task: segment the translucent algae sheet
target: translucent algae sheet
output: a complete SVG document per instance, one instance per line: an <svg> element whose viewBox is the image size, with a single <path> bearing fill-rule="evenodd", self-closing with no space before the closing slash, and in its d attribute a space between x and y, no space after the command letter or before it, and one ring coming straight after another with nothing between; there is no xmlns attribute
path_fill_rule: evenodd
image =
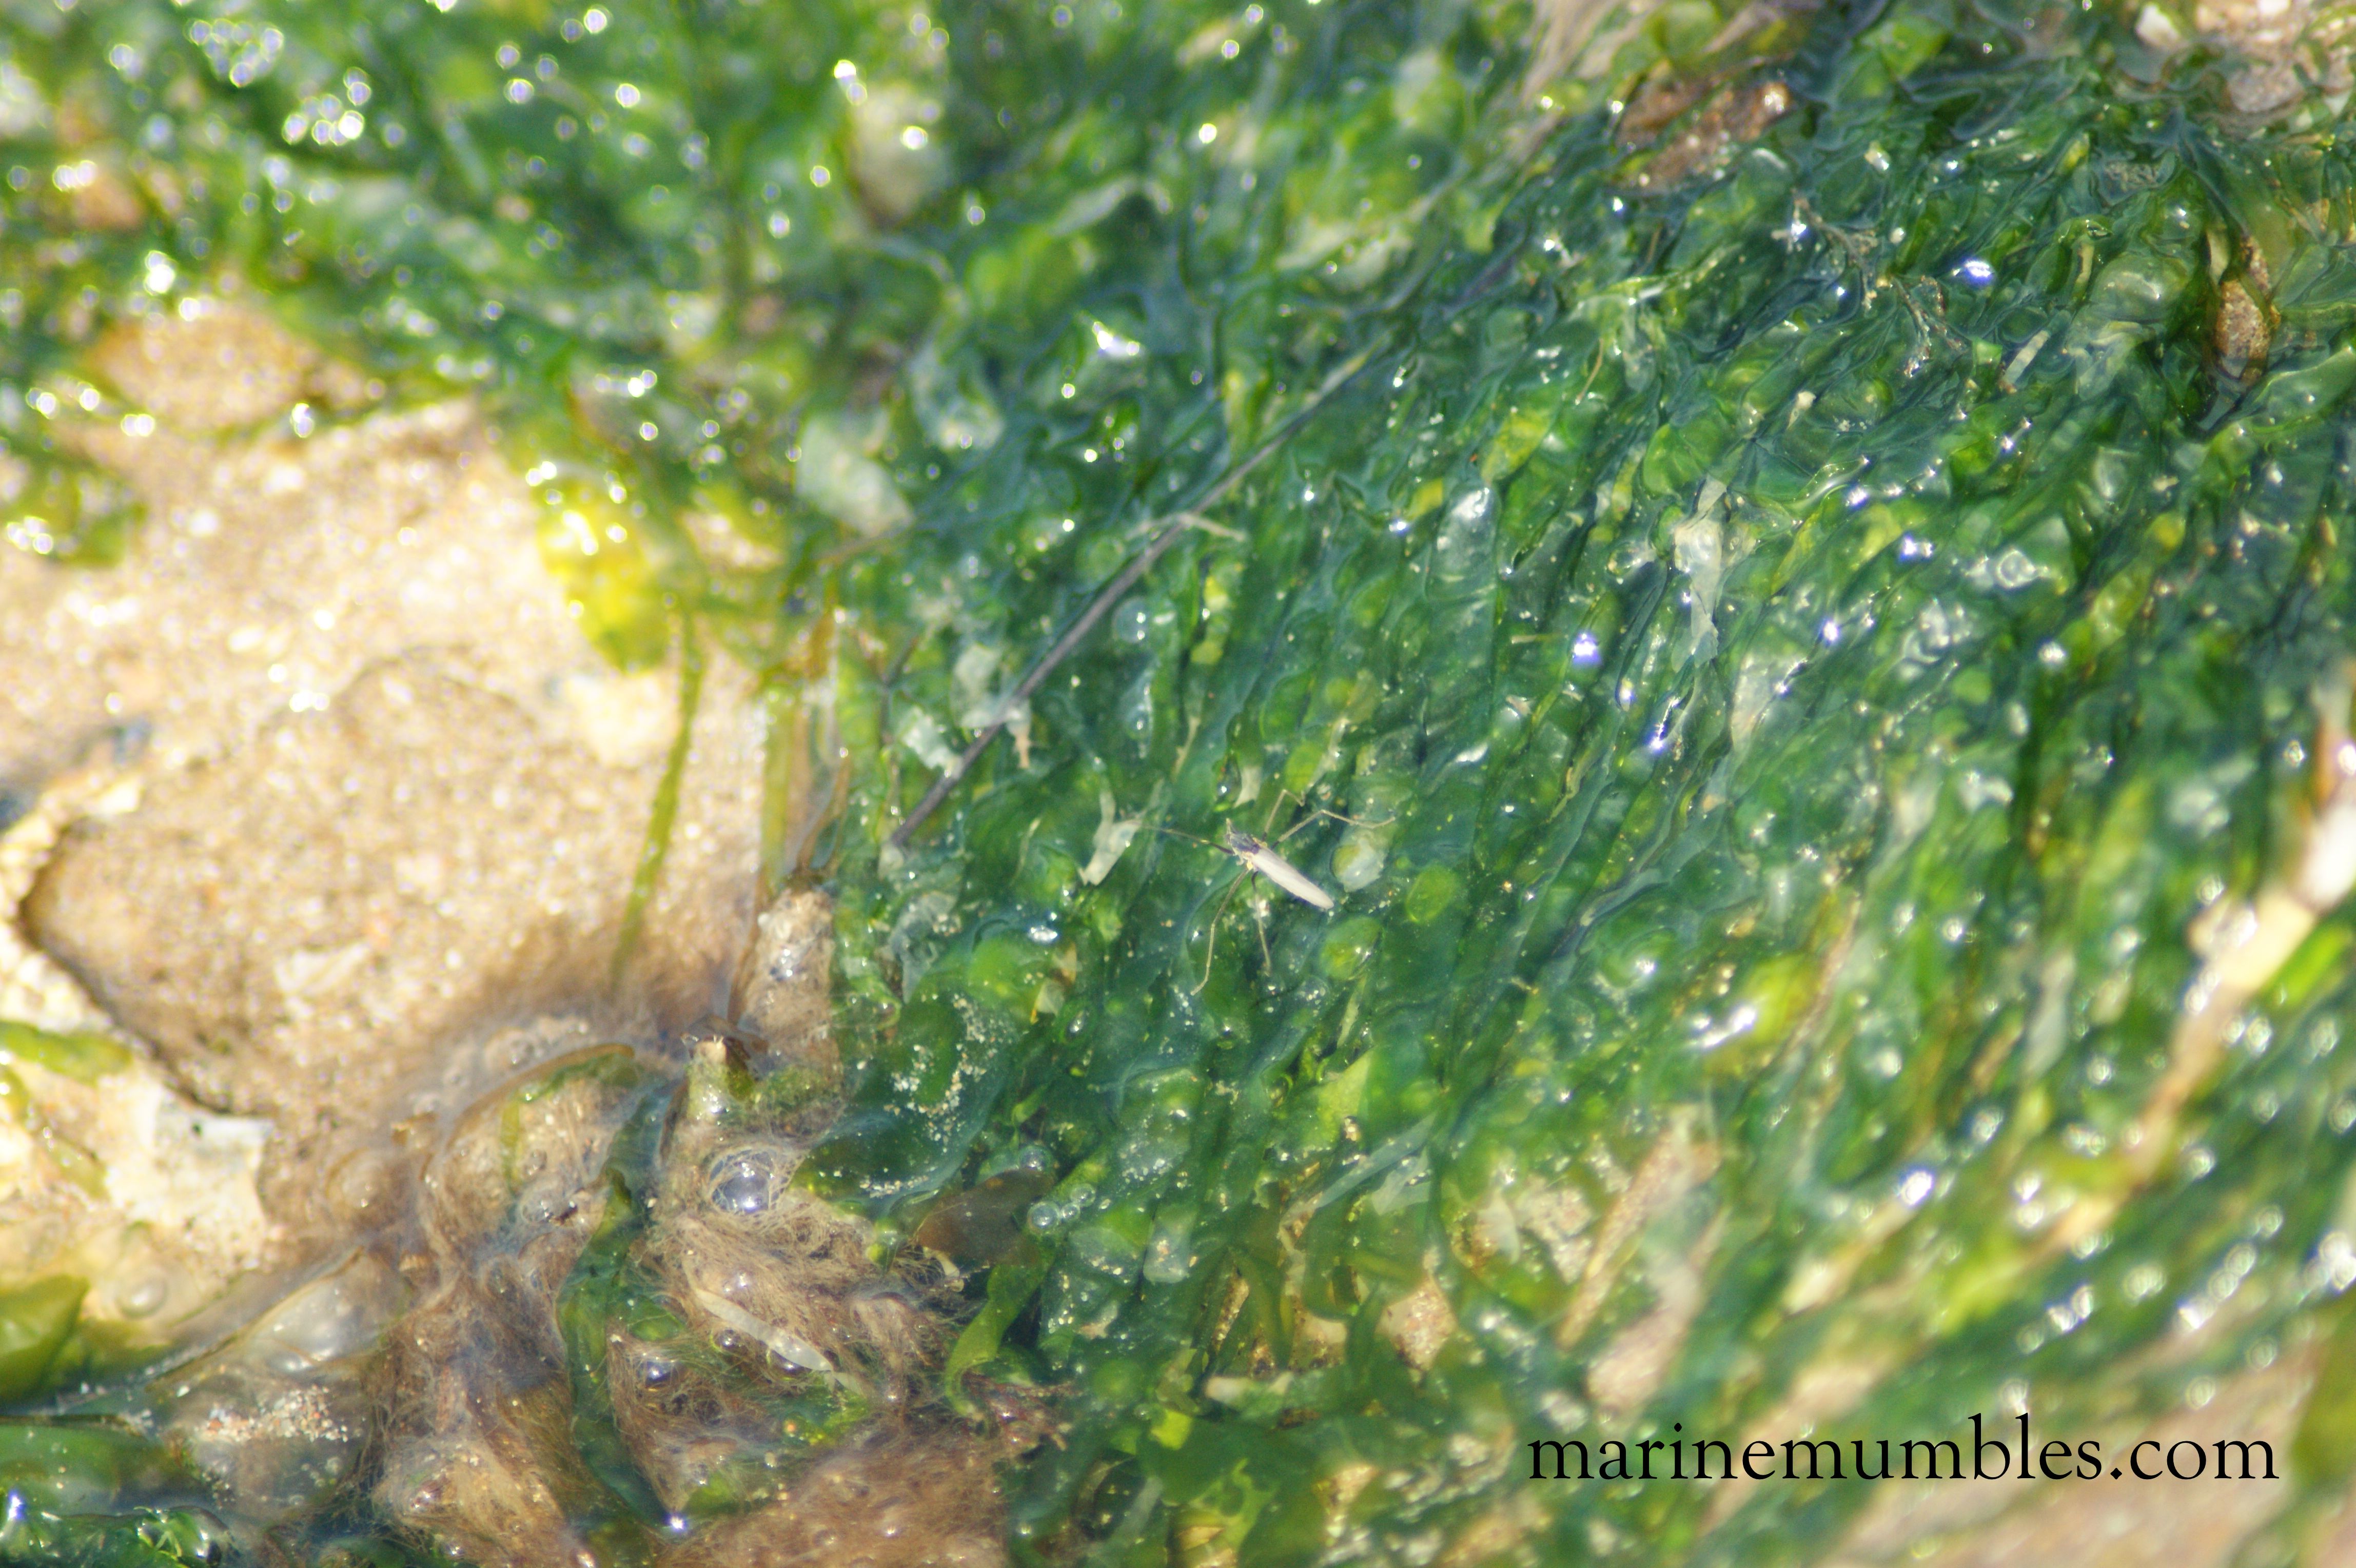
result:
<svg viewBox="0 0 2356 1568"><path fill-rule="evenodd" d="M912 13L814 5L9 5L0 94L7 186L0 273L12 542L99 570L134 527L76 445L77 422L136 420L88 366L106 324L222 290L267 305L358 371L305 420L470 390L549 507L548 555L615 659L735 658L765 672L779 721L772 874L831 888L844 1106L795 1180L960 1281L936 1378L960 1409L1014 1390L1046 1434L1002 1472L1007 1552L1033 1562L1794 1563L1935 1550L2000 1507L2130 1509L2201 1562L2320 1560L2356 1460L2351 1012L2345 850L2356 219L2331 56L2302 55L2289 100L2252 113L2234 62L2156 11L1904 1L1731 17L1693 3L1598 25L1511 6L1074 3ZM0 1428L5 1561L402 1560L365 1488L243 1535L126 1425L52 1414ZM2280 1478L2255 1490L2058 1480L1911 1534L1897 1482L1783 1477L1782 1443L2009 1434L2022 1411L2056 1437L2265 1439ZM612 1404L576 1375L571 1426L599 1552L620 1561L703 1550L736 1502L675 1518L614 1455ZM1536 1439L1663 1444L1682 1434L1777 1444L1773 1481L1530 1477ZM583 1253L569 1311L655 1311L612 1279L619 1231ZM687 517L715 515L780 553L756 573L699 551ZM32 1365L52 1300L8 1296L0 1354ZM1260 840L1331 911L1224 846ZM863 1418L848 1395L809 1415L822 1446Z"/></svg>

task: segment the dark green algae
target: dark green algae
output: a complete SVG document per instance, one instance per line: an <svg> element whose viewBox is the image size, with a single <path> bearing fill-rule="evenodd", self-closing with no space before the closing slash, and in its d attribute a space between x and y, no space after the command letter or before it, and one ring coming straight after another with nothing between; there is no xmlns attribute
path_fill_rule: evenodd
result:
<svg viewBox="0 0 2356 1568"><path fill-rule="evenodd" d="M408 399L473 386L560 510L607 502L626 548L558 561L617 658L697 639L773 672L780 736L840 733L841 752L778 759L842 801L812 840L776 812L774 868L832 877L851 1112L806 1178L909 1232L937 1197L1041 1169L1054 1185L986 1245L952 1370L1053 1390L1065 1429L1007 1480L1022 1558L1430 1561L1796 1562L1823 1555L1870 1495L1861 1482L1762 1486L1721 1517L1689 1482L1526 1483L1530 1436L1934 1435L2029 1398L2042 1430L2115 1429L2293 1356L2318 1369L2260 1563L2295 1556L2298 1521L2356 1472L2356 1199L2346 918L2328 918L2266 991L2162 1176L2139 1190L2115 1147L2164 1066L2202 907L2254 890L2296 845L2323 684L2351 652L2351 163L2326 101L2269 127L2233 123L2207 55L2158 61L2111 15L1916 4L1827 11L1708 59L1716 14L1671 6L1599 79L1525 105L1519 8L975 6L925 18L845 6L612 6L603 31L538 6L8 7L12 68L65 105L8 143L6 423L57 555L103 561L128 525L37 403L67 393L99 322L230 273ZM242 1551L180 1509L161 1456L86 1425L17 1423L6 1443L98 1444L10 1466L9 1560L155 1563ZM1659 59L1691 71L1780 50L1794 110L1696 176L1640 188L1603 101ZM1001 738L902 853L884 843L952 750L1165 517L1230 480L1215 507L1033 697L1023 747ZM797 485L799 433L877 410L872 446L914 519L876 544ZM853 95L897 83L937 104L912 209L846 177ZM74 231L51 168L84 156L152 192L136 231ZM1275 894L1204 843L1234 822L1342 895L1330 917ZM700 563L676 517L721 509L783 553L763 574ZM2261 301L2273 329L2263 366L2233 375L2211 340L2226 283ZM1590 1374L1665 1310L1687 1326L1633 1395ZM2038 1236L2077 1195L2126 1198L2095 1244L2055 1257ZM1399 1302L1431 1316L1435 1291L1454 1332L1407 1359ZM1141 817L1148 830L1091 886L1106 824ZM309 128L350 108L364 134L334 146ZM79 1478L70 1507L23 1477Z"/></svg>

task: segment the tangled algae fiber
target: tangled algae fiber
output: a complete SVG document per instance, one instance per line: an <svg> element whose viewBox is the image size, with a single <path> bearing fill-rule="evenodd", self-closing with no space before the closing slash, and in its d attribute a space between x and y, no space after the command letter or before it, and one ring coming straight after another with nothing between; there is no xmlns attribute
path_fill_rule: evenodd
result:
<svg viewBox="0 0 2356 1568"><path fill-rule="evenodd" d="M436 1423L415 1414L472 1344L377 1350L373 1427L298 1508L264 1509L134 1417L159 1395L64 1356L74 1309L52 1281L5 1298L0 1362L28 1412L0 1428L0 1561L490 1563L527 1532L586 1562L1807 1563L1846 1559L2344 1562L2356 1445L2356 1075L2347 888L2356 210L2332 15L2259 69L2167 10L1928 0L1745 11L1094 0L914 11L822 4L5 4L0 359L12 545L98 572L131 530L90 433L140 425L95 369L110 331L222 294L273 308L360 373L293 425L469 391L548 508L548 558L615 659L734 658L762 672L776 727L769 870L831 887L839 1089L701 1036L566 1066L608 1207L542 1212L512 1160L477 1206L419 1222L510 1319L457 1325L545 1371ZM1528 1479L1532 1440L1901 1440L2013 1422L2060 1436L2266 1442L2271 1482L2062 1481L1943 1492L1863 1477ZM860 1546L774 1522L893 1441L914 1510L991 1526ZM1218 844L1259 838L1335 906L1291 896ZM481 1434L465 1476L403 1433L460 1431ZM992 1477L984 1428L1027 1433Z"/></svg>

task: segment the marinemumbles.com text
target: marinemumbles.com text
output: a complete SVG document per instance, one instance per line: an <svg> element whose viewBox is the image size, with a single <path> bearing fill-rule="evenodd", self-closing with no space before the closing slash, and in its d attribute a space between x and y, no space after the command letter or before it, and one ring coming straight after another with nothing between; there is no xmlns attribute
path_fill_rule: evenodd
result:
<svg viewBox="0 0 2356 1568"><path fill-rule="evenodd" d="M1777 1444L1760 1437L1736 1444L1719 1439L1684 1437L1682 1423L1674 1423L1665 1438L1636 1442L1539 1439L1530 1442L1531 1480L1747 1480L2022 1479L2277 1479L2274 1449L2267 1441L2227 1438L2205 1444L2186 1438L2169 1443L2146 1438L2106 1461L2096 1440L2033 1442L2029 1413L2019 1415L2017 1435L2008 1423L1989 1424L1975 1412L1968 1436L1902 1439L1794 1439Z"/></svg>

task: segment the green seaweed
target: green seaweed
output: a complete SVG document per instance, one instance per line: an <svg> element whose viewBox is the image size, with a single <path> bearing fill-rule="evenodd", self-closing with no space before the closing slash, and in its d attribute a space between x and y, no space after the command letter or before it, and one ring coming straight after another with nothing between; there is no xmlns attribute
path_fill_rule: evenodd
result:
<svg viewBox="0 0 2356 1568"><path fill-rule="evenodd" d="M74 1333L88 1281L59 1273L0 1295L0 1401L14 1402L44 1386L59 1355Z"/></svg>
<svg viewBox="0 0 2356 1568"><path fill-rule="evenodd" d="M2274 1359L2306 1311L2345 1287L2341 927L2286 968L2175 1167L2145 1193L2112 1157L2158 1072L2193 962L2184 925L2222 890L2251 890L2288 852L2318 698L2346 655L2341 319L2285 317L2265 374L2242 385L2207 349L2209 323L2260 201L2279 204L2289 257L2339 256L2351 217L2331 138L2205 130L2198 79L2174 98L2122 91L2093 27L2078 53L2021 53L2003 16L1922 11L1849 40L1828 16L1801 56L1826 89L1713 176L1646 199L1613 185L1603 128L1571 121L1497 220L1492 250L1445 259L1410 297L1307 355L1298 383L1363 349L1370 371L1317 403L1273 462L1145 580L1033 698L1028 758L988 753L904 856L878 842L914 804L911 761L866 772L853 800L874 850L845 849L845 956L871 1098L826 1157L840 1191L891 1203L1020 1140L1055 1151L1063 1185L1036 1212L1043 1262L1001 1280L955 1362L1065 1389L1074 1430L1019 1481L1016 1533L1046 1550L1079 1520L1147 1556L1215 1539L1257 1563L1390 1553L1500 1529L1542 1555L1613 1540L1647 1561L1811 1561L1862 1502L1861 1482L1760 1488L1710 1529L1689 1485L1523 1488L1511 1463L1527 1436L1730 1433L1778 1419L1831 1433L1933 1432L2034 1385L2040 1422L2167 1404L2201 1379ZM966 649L1041 651L1118 563L1121 532L1091 523L1069 565L956 581L957 560L1023 561L1021 510L994 498L1071 463L1084 431L1011 455L940 561L873 567L872 593L950 594L955 616L871 701L950 714ZM1199 836L1299 829L1282 853L1344 897L1332 918L1261 886L1231 902L1232 861L1149 830L1093 888L1076 875L1109 815ZM1683 1316L1677 1352L1632 1397L1597 1373L1655 1313ZM1578 1261L1644 1170L1680 1182L1608 1259ZM2091 1251L2060 1255L2035 1238L2073 1197L2125 1201ZM1455 1329L1419 1369L1385 1326L1430 1291ZM2323 1474L2334 1428L2319 1407L2304 1448ZM1826 1409L1788 1402L1846 1378L1860 1391ZM1339 1486L1360 1466L1382 1479L1352 1505ZM1145 483L1126 513L1184 503ZM2112 1368L2161 1355L2124 1391Z"/></svg>
<svg viewBox="0 0 2356 1568"><path fill-rule="evenodd" d="M573 1408L572 1423L575 1444L593 1475L642 1522L660 1525L665 1513L630 1457L616 1427L608 1369L608 1338L618 1330L638 1337L679 1331L675 1320L630 1257L631 1246L644 1231L647 1204L644 1189L662 1122L670 1111L671 1096L649 1095L625 1123L609 1163L605 1207L591 1240L567 1277L557 1305L557 1318L564 1340Z"/></svg>
<svg viewBox="0 0 2356 1568"><path fill-rule="evenodd" d="M233 1540L219 1520L200 1509L157 1509L142 1508L123 1515L82 1516L27 1515L0 1535L0 1563L53 1568L213 1568L238 1561Z"/></svg>
<svg viewBox="0 0 2356 1568"><path fill-rule="evenodd" d="M89 1086L126 1069L133 1060L129 1049L120 1041L102 1035L84 1033L60 1034L6 1020L0 1020L0 1055L43 1068Z"/></svg>
<svg viewBox="0 0 2356 1568"><path fill-rule="evenodd" d="M565 1281L555 1307L570 1382L573 1442L586 1465L629 1517L648 1529L677 1531L736 1514L776 1494L801 1462L832 1446L872 1412L872 1400L848 1380L807 1371L773 1376L765 1350L723 1345L695 1329L647 1248L680 1208L704 1204L709 1156L716 1141L774 1133L809 1101L801 1075L790 1069L756 1079L725 1058L718 1063L691 1061L684 1081L646 1093L615 1140L605 1172L605 1203L595 1231ZM729 1389L736 1406L727 1425L727 1452L679 1496L663 1496L663 1479L641 1467L646 1455L662 1452L661 1440L633 1442L616 1411L616 1376L643 1376L653 1397L638 1393L648 1421L669 1395L691 1407L701 1391ZM691 1137L681 1123L699 1124Z"/></svg>
<svg viewBox="0 0 2356 1568"><path fill-rule="evenodd" d="M203 1509L189 1480L155 1444L117 1426L84 1422L33 1423L0 1422L0 1563L36 1568L161 1568L165 1564L226 1563L236 1556L236 1547L220 1522Z"/></svg>

